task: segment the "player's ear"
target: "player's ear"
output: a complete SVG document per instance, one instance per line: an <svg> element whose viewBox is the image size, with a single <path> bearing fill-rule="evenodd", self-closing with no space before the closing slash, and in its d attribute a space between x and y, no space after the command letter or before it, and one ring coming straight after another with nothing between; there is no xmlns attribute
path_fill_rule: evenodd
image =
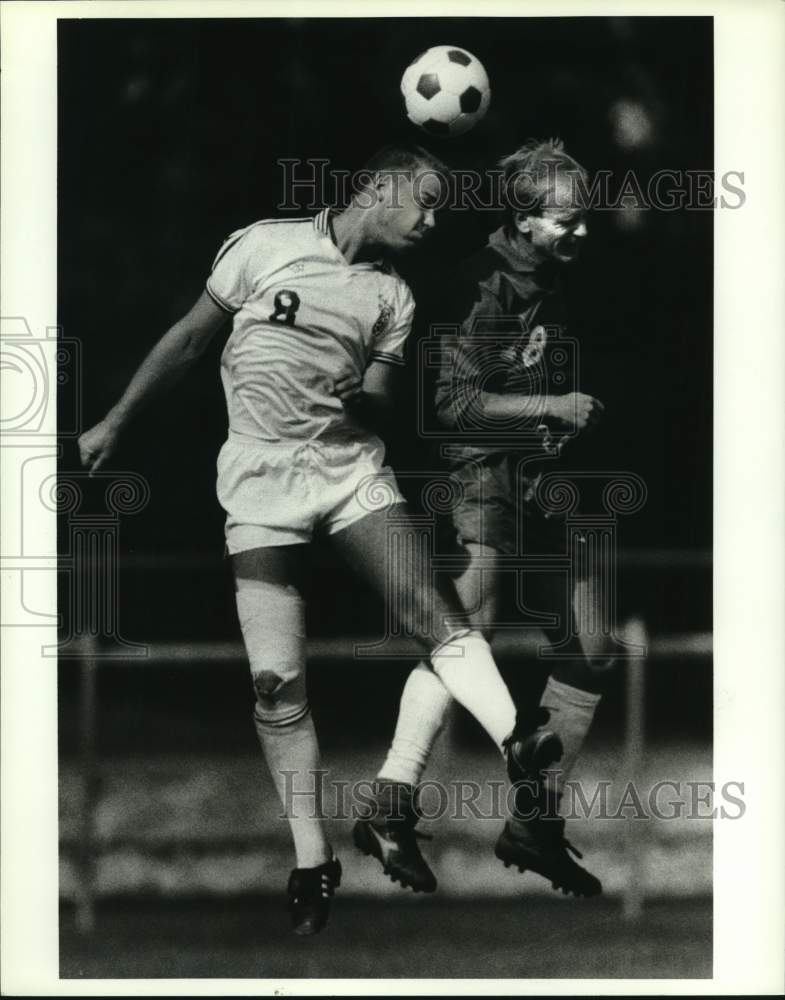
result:
<svg viewBox="0 0 785 1000"><path fill-rule="evenodd" d="M514 225L517 231L527 235L531 233L531 226L529 216L521 211L517 211L514 216Z"/></svg>
<svg viewBox="0 0 785 1000"><path fill-rule="evenodd" d="M371 187L375 194L377 201L382 201L388 193L391 186L391 176L389 172L378 172L373 175Z"/></svg>

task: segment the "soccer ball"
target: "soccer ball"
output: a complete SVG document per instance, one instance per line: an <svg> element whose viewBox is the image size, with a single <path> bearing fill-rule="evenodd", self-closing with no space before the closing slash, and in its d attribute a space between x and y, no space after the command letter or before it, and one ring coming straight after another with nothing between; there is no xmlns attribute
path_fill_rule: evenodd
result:
<svg viewBox="0 0 785 1000"><path fill-rule="evenodd" d="M481 120L488 109L491 93L486 71L477 58L465 50L454 46L435 46L420 54L408 67L402 77L401 86L408 118L417 126L434 136L452 137L465 133Z"/></svg>

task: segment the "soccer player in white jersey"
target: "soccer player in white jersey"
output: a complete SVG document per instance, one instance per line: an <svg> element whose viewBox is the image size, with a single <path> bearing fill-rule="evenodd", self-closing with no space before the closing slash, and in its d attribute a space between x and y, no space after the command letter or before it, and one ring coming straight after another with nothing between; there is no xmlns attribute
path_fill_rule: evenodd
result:
<svg viewBox="0 0 785 1000"><path fill-rule="evenodd" d="M312 219L260 221L230 236L217 255L205 289L191 310L165 333L139 367L117 405L79 440L82 463L94 471L109 459L134 413L191 367L229 317L233 326L220 363L229 416L229 434L218 458L218 497L226 512L226 544L236 583L237 609L255 690L254 724L275 786L287 811L297 862L287 885L294 932L310 934L323 928L342 869L325 835L320 803L304 796L285 802L287 789L314 789L320 754L305 691L304 585L309 575L309 544L315 533L325 534L370 587L389 600L405 627L414 627L442 684L482 724L506 759L511 780L525 779L558 756L558 741L548 733L529 734L516 725L516 711L481 632L469 628L456 593L446 582L433 589L429 566L412 562L394 576L387 573L386 556L390 507L396 505L397 524L408 515L384 459L384 446L376 431L393 406L393 381L412 322L414 300L387 260L421 242L434 225L443 167L422 148L387 147L366 164L367 180L342 213L324 211ZM419 624L431 618L431 630Z"/></svg>

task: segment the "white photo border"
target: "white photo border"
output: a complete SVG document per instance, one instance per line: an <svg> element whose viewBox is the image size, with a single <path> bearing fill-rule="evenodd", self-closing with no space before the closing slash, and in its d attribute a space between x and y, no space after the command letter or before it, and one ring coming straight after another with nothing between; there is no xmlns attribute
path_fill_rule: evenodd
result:
<svg viewBox="0 0 785 1000"><path fill-rule="evenodd" d="M667 994L772 993L785 988L785 883L783 876L785 758L783 753L785 545L785 336L785 239L785 138L785 5L777 0L638 4L619 2L488 0L481 16L695 15L714 16L716 130L715 171L743 170L746 202L742 210L715 214L715 676L715 781L744 779L747 811L741 822L715 824L714 976L712 980L252 980L60 980L58 970L57 700L55 660L41 660L40 646L56 642L55 627L2 630L2 849L0 889L3 993L21 995L195 995L452 993L481 994ZM478 7L468 0L400 2L236 2L232 0L38 3L10 0L2 4L2 316L25 316L36 336L56 324L56 148L57 22L58 18L313 16L472 16ZM3 477L4 553L13 552L14 482ZM36 603L56 607L55 570L38 575ZM41 549L56 554L54 515L40 524ZM43 433L52 437L48 453L55 472L54 408ZM3 473L12 472L11 449L2 449Z"/></svg>

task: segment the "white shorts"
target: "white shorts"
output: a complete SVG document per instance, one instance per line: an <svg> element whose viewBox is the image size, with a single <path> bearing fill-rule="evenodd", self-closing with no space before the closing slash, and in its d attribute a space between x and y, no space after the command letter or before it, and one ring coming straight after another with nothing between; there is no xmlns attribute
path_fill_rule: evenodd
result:
<svg viewBox="0 0 785 1000"><path fill-rule="evenodd" d="M218 457L217 493L219 501L226 512L226 545L229 554L260 547L308 543L318 529L333 535L372 512L382 510L403 500L391 469L383 464L385 447L379 438L328 445L317 440L302 443L270 444L231 432Z"/></svg>

